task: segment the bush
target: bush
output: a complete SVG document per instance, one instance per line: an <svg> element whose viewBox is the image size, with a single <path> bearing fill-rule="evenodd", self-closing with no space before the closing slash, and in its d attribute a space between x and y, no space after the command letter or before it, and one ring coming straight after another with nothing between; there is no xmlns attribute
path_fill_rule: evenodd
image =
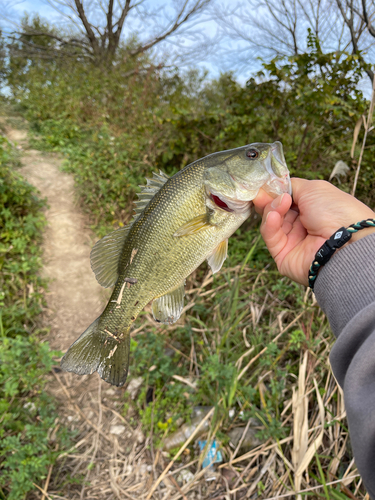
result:
<svg viewBox="0 0 375 500"><path fill-rule="evenodd" d="M52 397L43 390L46 382L46 377L55 363L52 358L59 353L50 350L48 343L40 341L41 328L38 316L42 309L45 283L38 275L41 265L41 242L45 220L41 210L46 203L37 197L35 190L14 170L18 165L18 159L11 145L4 137L0 136L0 319L0 360L0 495L11 500L21 500L38 483L46 477L49 467L67 443L66 431L58 430L54 432L57 416Z"/></svg>

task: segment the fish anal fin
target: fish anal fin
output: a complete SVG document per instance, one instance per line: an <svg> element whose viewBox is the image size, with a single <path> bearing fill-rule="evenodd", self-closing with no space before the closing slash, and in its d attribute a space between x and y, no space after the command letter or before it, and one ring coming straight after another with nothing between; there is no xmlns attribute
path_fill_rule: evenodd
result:
<svg viewBox="0 0 375 500"><path fill-rule="evenodd" d="M175 237L180 237L198 233L200 231L208 229L214 227L209 221L209 216L206 212L192 219L181 226L174 234Z"/></svg>
<svg viewBox="0 0 375 500"><path fill-rule="evenodd" d="M102 379L113 385L122 386L125 382L127 377L129 361L130 341L129 328L121 337L117 337L101 327L99 322L100 317L95 320L77 340L72 344L62 359L61 364L62 369L68 371L76 373L80 375L87 374L91 374L97 371Z"/></svg>
<svg viewBox="0 0 375 500"><path fill-rule="evenodd" d="M228 239L225 239L216 247L214 251L207 259L208 264L211 268L213 274L219 271L221 268L227 256L228 244Z"/></svg>
<svg viewBox="0 0 375 500"><path fill-rule="evenodd" d="M184 303L184 298L185 292L184 290L185 284L184 282L172 290L165 294L159 297L154 299L152 303L152 310L154 318L157 321L166 324L172 324L176 322L180 317L183 309Z"/></svg>
<svg viewBox="0 0 375 500"><path fill-rule="evenodd" d="M118 229L110 233L97 242L92 249L90 256L91 266L94 273L99 284L106 288L109 287L114 286L118 277L118 266L125 240L130 229L130 225Z"/></svg>

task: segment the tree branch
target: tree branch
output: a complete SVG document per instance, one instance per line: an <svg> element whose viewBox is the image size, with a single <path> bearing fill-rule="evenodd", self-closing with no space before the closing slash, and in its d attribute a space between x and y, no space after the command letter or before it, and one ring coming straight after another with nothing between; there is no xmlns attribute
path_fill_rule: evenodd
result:
<svg viewBox="0 0 375 500"><path fill-rule="evenodd" d="M94 54L98 56L100 55L100 50L98 42L96 37L91 27L91 25L88 21L83 8L83 5L80 0L74 0L77 10L77 12L83 24L87 34L89 40L93 50Z"/></svg>
<svg viewBox="0 0 375 500"><path fill-rule="evenodd" d="M132 0L126 0L125 5L121 13L121 15L119 19L116 24L118 26L116 32L114 33L114 37L116 45L116 49L118 46L123 27L124 22L126 18L131 7L130 5L131 1Z"/></svg>
<svg viewBox="0 0 375 500"><path fill-rule="evenodd" d="M11 34L17 34L23 36L37 36L35 37L41 36L45 36L55 40L65 45L68 44L74 45L78 47L82 47L85 51L89 45L87 41L74 38L73 38L66 40L51 33L45 32L39 32L35 31L31 30L33 31L22 31L24 32L15 31Z"/></svg>
<svg viewBox="0 0 375 500"><path fill-rule="evenodd" d="M184 4L178 14L171 28L161 35L132 51L131 50L131 55L134 56L144 52L148 50L158 43L165 39L174 32L184 23L195 13L203 9L211 0L198 0L190 10L186 14L182 19L180 19L184 12L187 4L189 0L185 0Z"/></svg>
<svg viewBox="0 0 375 500"><path fill-rule="evenodd" d="M45 0L59 13L72 21L78 27L80 35L76 35L68 37L53 30L49 33L43 31L35 24L36 30L32 29L33 24L27 21L17 32L20 36L31 37L47 36L57 42L60 48L69 45L78 51L80 49L88 55L99 64L111 64L119 47L121 36L124 28L125 22L130 10L142 4L144 0ZM175 16L170 19L164 27L159 29L151 39L139 44L135 48L127 50L127 54L132 57L145 52L171 35L205 7L212 0L184 0L176 10ZM95 22L91 20L91 8L95 10L99 7L101 17ZM70 9L74 12L74 16L65 9ZM39 50L36 42L34 50ZM148 15L147 7L144 13Z"/></svg>
<svg viewBox="0 0 375 500"><path fill-rule="evenodd" d="M362 0L362 5L364 21L368 30L372 37L373 36L375 39L375 30L374 26L370 23L367 12L366 5L366 0Z"/></svg>
<svg viewBox="0 0 375 500"><path fill-rule="evenodd" d="M347 6L350 10L350 18L347 17L344 9L341 3L341 0L335 0L339 8L345 23L348 27L350 31L353 53L357 55L364 64L364 61L358 47L359 34L357 37L354 29L353 16L353 0L350 0L350 4ZM364 69L373 83L374 77L374 72L369 68Z"/></svg>
<svg viewBox="0 0 375 500"><path fill-rule="evenodd" d="M24 50L16 46L9 47L13 55L18 56L25 56L29 58L36 56L36 57L44 59L52 60L57 57L62 58L66 56L72 58L76 58L79 54L79 56L88 58L92 58L92 55L83 53L73 53L66 51L60 51L50 47L41 46L34 43L31 43L26 40L22 40L22 45L25 46L30 47L31 50ZM9 39L20 43L20 39L9 35Z"/></svg>

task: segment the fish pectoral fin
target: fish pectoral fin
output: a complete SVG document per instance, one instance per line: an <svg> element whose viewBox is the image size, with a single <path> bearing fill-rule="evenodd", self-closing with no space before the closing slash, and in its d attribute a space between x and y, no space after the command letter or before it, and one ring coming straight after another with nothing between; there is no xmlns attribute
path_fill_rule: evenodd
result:
<svg viewBox="0 0 375 500"><path fill-rule="evenodd" d="M90 256L91 266L94 273L99 284L106 288L109 287L114 286L118 278L118 271L119 263L124 243L130 229L130 226L125 226L110 233L97 242L92 249Z"/></svg>
<svg viewBox="0 0 375 500"><path fill-rule="evenodd" d="M179 286L165 294L159 297L154 299L152 303L152 310L154 318L157 321L166 324L172 324L176 322L180 317L183 309L184 303L184 298L185 292L184 290L185 284L183 281Z"/></svg>
<svg viewBox="0 0 375 500"><path fill-rule="evenodd" d="M130 341L129 329L125 331L121 337L117 337L99 326L100 317L95 320L77 340L72 344L64 356L61 361L61 369L76 373L80 375L87 374L91 374L97 371L102 379L113 385L120 386L124 385L127 377L129 361Z"/></svg>
<svg viewBox="0 0 375 500"><path fill-rule="evenodd" d="M224 262L227 257L228 243L228 239L225 239L216 247L214 251L207 259L208 264L211 268L213 274L219 271L221 268Z"/></svg>
<svg viewBox="0 0 375 500"><path fill-rule="evenodd" d="M194 234L200 231L208 229L214 226L210 222L208 213L204 213L192 219L181 226L174 234L175 237L179 237Z"/></svg>

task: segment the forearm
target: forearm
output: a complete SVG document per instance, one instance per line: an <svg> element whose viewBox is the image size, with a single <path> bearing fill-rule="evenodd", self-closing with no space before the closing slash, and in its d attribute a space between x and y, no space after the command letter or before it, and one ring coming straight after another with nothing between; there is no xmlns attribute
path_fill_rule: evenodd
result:
<svg viewBox="0 0 375 500"><path fill-rule="evenodd" d="M375 234L372 234L338 251L320 271L315 284L315 291L318 302L327 316L333 331L337 339L330 356L333 372L344 391L346 408L352 445L357 465L371 498L375 500Z"/></svg>

